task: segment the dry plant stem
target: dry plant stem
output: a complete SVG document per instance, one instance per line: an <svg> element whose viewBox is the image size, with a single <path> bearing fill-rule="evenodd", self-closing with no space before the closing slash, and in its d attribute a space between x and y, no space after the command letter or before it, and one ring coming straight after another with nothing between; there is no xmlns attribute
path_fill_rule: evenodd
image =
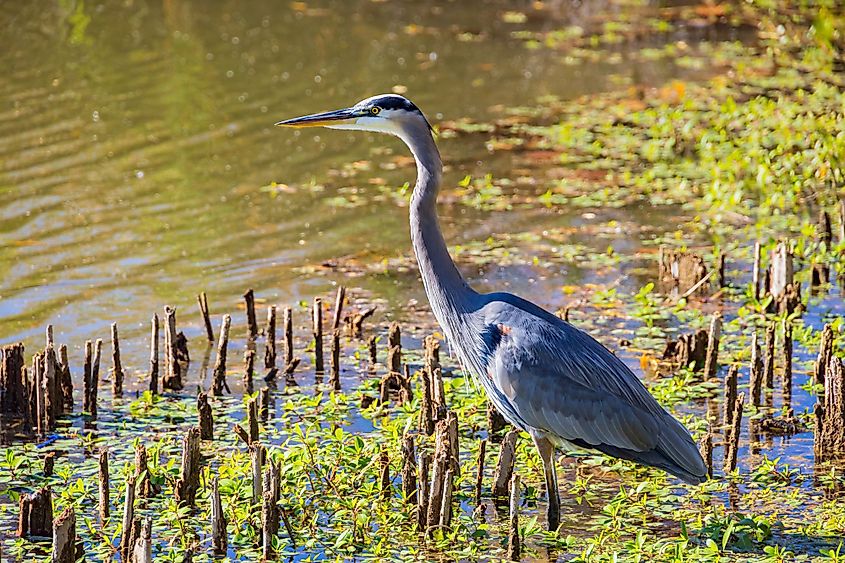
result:
<svg viewBox="0 0 845 563"><path fill-rule="evenodd" d="M335 300L332 323L332 330L335 331L339 330L342 316L342 311L346 293L346 287L342 285L338 287Z"/></svg>
<svg viewBox="0 0 845 563"><path fill-rule="evenodd" d="M445 530L451 526L452 514L452 505L454 482L454 474L452 469L447 469L444 476L442 499L441 501L439 527Z"/></svg>
<svg viewBox="0 0 845 563"><path fill-rule="evenodd" d="M229 393L228 385L226 381L226 368L227 352L229 333L231 322L231 318L228 314L223 316L217 351L217 356L213 373L212 396L222 396L224 389Z"/></svg>
<svg viewBox="0 0 845 563"><path fill-rule="evenodd" d="M254 373L255 351L247 348L244 352L244 363L243 384L245 393L249 394L253 393L253 381Z"/></svg>
<svg viewBox="0 0 845 563"><path fill-rule="evenodd" d="M219 490L219 477L215 475L212 481L211 516L212 540L213 553L218 556L226 555L227 550L227 522L223 510L221 496Z"/></svg>
<svg viewBox="0 0 845 563"><path fill-rule="evenodd" d="M340 329L334 329L332 333L331 348L331 376L330 380L332 388L336 391L341 391L340 376Z"/></svg>
<svg viewBox="0 0 845 563"><path fill-rule="evenodd" d="M324 373L323 342L322 315L322 301L320 297L315 297L313 302L312 313L312 334L314 341L314 359L315 371L318 373Z"/></svg>
<svg viewBox="0 0 845 563"><path fill-rule="evenodd" d="M258 402L256 398L253 398L248 401L248 410L247 414L249 433L249 440L250 444L257 442L259 438L259 425Z"/></svg>
<svg viewBox="0 0 845 563"><path fill-rule="evenodd" d="M91 370L91 379L89 403L89 413L92 419L97 420L97 414L98 392L100 364L102 349L102 340L97 338L94 348L94 358Z"/></svg>
<svg viewBox="0 0 845 563"><path fill-rule="evenodd" d="M508 545L508 558L513 561L519 561L521 551L519 531L518 513L519 505L519 476L515 473L511 479L509 485L510 500L509 505L509 522Z"/></svg>
<svg viewBox="0 0 845 563"><path fill-rule="evenodd" d="M406 502L411 505L417 504L417 482L415 458L415 447L413 435L405 433L402 438L402 456L403 461L401 474L403 495Z"/></svg>
<svg viewBox="0 0 845 563"><path fill-rule="evenodd" d="M249 289L243 296L245 302L248 330L248 340L254 340L258 334L258 328L255 310L255 306L254 293L252 289Z"/></svg>
<svg viewBox="0 0 845 563"><path fill-rule="evenodd" d="M182 442L182 458L180 470L180 475L175 485L174 490L175 497L179 502L180 506L195 506L196 494L199 488L200 466L201 462L200 441L200 432L198 427L191 427L183 437Z"/></svg>
<svg viewBox="0 0 845 563"><path fill-rule="evenodd" d="M753 294L755 299L759 300L761 296L760 274L761 268L761 244L758 240L754 245L752 278Z"/></svg>
<svg viewBox="0 0 845 563"><path fill-rule="evenodd" d="M276 361L276 307L272 305L268 307L265 350L264 361L265 369L270 369L275 367Z"/></svg>
<svg viewBox="0 0 845 563"><path fill-rule="evenodd" d="M214 335L209 310L206 292L201 292L197 297L199 308L202 316L207 338L208 342L214 342Z"/></svg>
<svg viewBox="0 0 845 563"><path fill-rule="evenodd" d="M393 322L390 326L388 337L388 368L391 373L402 373L401 360L401 331L398 323Z"/></svg>
<svg viewBox="0 0 845 563"><path fill-rule="evenodd" d="M377 363L377 336L371 336L368 340L369 365L368 367L370 372L375 372Z"/></svg>
<svg viewBox="0 0 845 563"><path fill-rule="evenodd" d="M783 403L787 406L791 405L792 389L792 359L793 349L792 324L785 318L783 324L782 367L783 365L782 378Z"/></svg>
<svg viewBox="0 0 845 563"><path fill-rule="evenodd" d="M154 394L158 394L159 366L159 319L157 314L154 314L151 323L150 357L149 390Z"/></svg>
<svg viewBox="0 0 845 563"><path fill-rule="evenodd" d="M56 452L48 452L44 458L44 465L43 472L45 477L49 477L53 475L55 460L56 456Z"/></svg>
<svg viewBox="0 0 845 563"><path fill-rule="evenodd" d="M181 370L181 366L178 360L177 343L176 318L176 310L166 305L165 310L165 373L162 383L163 389L178 390L182 390Z"/></svg>
<svg viewBox="0 0 845 563"><path fill-rule="evenodd" d="M718 367L718 354L721 335L721 331L723 322L721 313L717 312L712 316L708 338L706 357L704 371L704 378L710 378L716 375Z"/></svg>
<svg viewBox="0 0 845 563"><path fill-rule="evenodd" d="M760 347L758 341L758 332L752 334L751 352L750 383L749 381L752 403L755 406L760 406L762 393L762 361L760 357Z"/></svg>
<svg viewBox="0 0 845 563"><path fill-rule="evenodd" d="M379 456L380 476L379 481L383 500L389 499L392 494L392 490L389 469L389 459L387 450L382 447Z"/></svg>
<svg viewBox="0 0 845 563"><path fill-rule="evenodd" d="M151 539L152 527L152 518L148 516L140 520L140 523L136 520L133 525L137 531L131 555L131 563L153 563L152 554L152 543Z"/></svg>
<svg viewBox="0 0 845 563"><path fill-rule="evenodd" d="M122 523L122 534L120 542L120 551L122 559L127 560L134 542L133 534L134 524L135 482L135 478L131 476L127 478L124 501L124 507Z"/></svg>
<svg viewBox="0 0 845 563"><path fill-rule="evenodd" d="M474 499L476 507L482 507L482 492L484 469L487 441L486 439L482 439L479 445L479 449L476 474L475 489L475 495Z"/></svg>
<svg viewBox="0 0 845 563"><path fill-rule="evenodd" d="M430 483L429 479L431 462L431 455L426 452L422 452L419 457L417 480L418 485L417 500L417 523L418 531L423 532L427 529L427 519L430 491Z"/></svg>
<svg viewBox="0 0 845 563"><path fill-rule="evenodd" d="M109 477L108 448L101 448L99 453L98 462L98 499L100 523L103 527L110 515L110 488Z"/></svg>
<svg viewBox="0 0 845 563"><path fill-rule="evenodd" d="M75 512L73 506L69 506L53 521L52 546L52 550L51 559L52 563L75 563L77 559L76 556L76 523Z"/></svg>
<svg viewBox="0 0 845 563"><path fill-rule="evenodd" d="M703 460L704 459L707 470L707 476L712 479L713 473L713 435L712 430L708 427L708 431L703 440L700 449Z"/></svg>
<svg viewBox="0 0 845 563"><path fill-rule="evenodd" d="M249 449L251 464L252 486L252 502L253 506L259 506L263 497L263 485L262 472L266 457L266 450L263 445L257 442L254 442L249 445Z"/></svg>
<svg viewBox="0 0 845 563"><path fill-rule="evenodd" d="M50 487L43 487L32 493L25 493L20 496L19 505L20 511L16 536L20 538L48 538L52 536L53 524L53 508L52 495Z"/></svg>
<svg viewBox="0 0 845 563"><path fill-rule="evenodd" d="M731 425L728 429L725 440L726 441L725 466L724 468L727 473L736 470L741 430L742 413L745 399L745 393L738 396L734 403L733 412L731 419Z"/></svg>
<svg viewBox="0 0 845 563"><path fill-rule="evenodd" d="M764 378L763 379L764 384L767 389L772 389L774 385L774 370L775 348L775 324L772 322L767 326L765 340Z"/></svg>
<svg viewBox="0 0 845 563"><path fill-rule="evenodd" d="M90 400L92 395L91 390L92 378L91 380L93 356L93 347L92 342L89 340L85 342L85 353L83 367L83 412L90 413Z"/></svg>
<svg viewBox="0 0 845 563"><path fill-rule="evenodd" d="M823 329L821 339L818 356L814 368L814 381L818 384L824 384L826 371L832 355L832 350L834 338L832 327L830 324L826 324Z"/></svg>
<svg viewBox="0 0 845 563"><path fill-rule="evenodd" d="M122 396L123 383L125 374L122 367L119 344L118 328L117 323L112 323L111 328L112 352L112 390L113 396L118 397Z"/></svg>
<svg viewBox="0 0 845 563"><path fill-rule="evenodd" d="M723 426L728 427L732 425L733 411L737 395L738 373L738 366L733 363L730 367L725 379L723 409Z"/></svg>
<svg viewBox="0 0 845 563"><path fill-rule="evenodd" d="M514 467L516 441L518 437L518 430L512 430L505 435L501 447L493 477L493 482L492 493L495 498L507 498L509 483Z"/></svg>
<svg viewBox="0 0 845 563"><path fill-rule="evenodd" d="M73 384L69 364L67 345L63 344L59 347L59 352L61 364L61 385L64 409L65 412L72 412L74 407L73 392ZM2 382L0 382L0 387L2 387Z"/></svg>
<svg viewBox="0 0 845 563"><path fill-rule="evenodd" d="M137 492L138 497L144 499L149 498L153 496L153 488L149 472L148 463L148 457L146 448L143 444L139 444L135 450L135 476Z"/></svg>
<svg viewBox="0 0 845 563"><path fill-rule="evenodd" d="M289 307L285 307L283 315L283 320L285 335L285 364L288 365L293 361L294 357L293 327L292 314L292 309Z"/></svg>
<svg viewBox="0 0 845 563"><path fill-rule="evenodd" d="M200 434L201 440L213 440L213 415L212 410L208 401L208 397L207 393L202 391L198 393L197 400L197 405L199 424Z"/></svg>

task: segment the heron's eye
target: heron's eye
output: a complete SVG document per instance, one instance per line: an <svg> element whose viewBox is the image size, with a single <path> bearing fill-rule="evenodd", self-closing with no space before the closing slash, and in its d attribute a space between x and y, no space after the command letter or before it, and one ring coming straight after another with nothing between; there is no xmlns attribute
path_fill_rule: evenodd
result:
<svg viewBox="0 0 845 563"><path fill-rule="evenodd" d="M372 115L377 115L380 113L381 109L381 108L377 106L373 106L370 111L371 111Z"/></svg>

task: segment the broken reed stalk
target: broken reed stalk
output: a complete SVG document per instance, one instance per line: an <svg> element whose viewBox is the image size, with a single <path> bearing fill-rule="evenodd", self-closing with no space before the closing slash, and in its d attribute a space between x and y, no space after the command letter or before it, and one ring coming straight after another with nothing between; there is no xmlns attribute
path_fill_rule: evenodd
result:
<svg viewBox="0 0 845 563"><path fill-rule="evenodd" d="M181 366L178 359L176 321L176 310L167 305L164 310L165 312L165 373L162 382L163 389L177 390L181 390L183 386L181 376Z"/></svg>
<svg viewBox="0 0 845 563"><path fill-rule="evenodd" d="M454 471L450 468L446 470L444 477L443 490L441 501L439 527L443 529L447 529L450 527L452 518L452 504L454 484Z"/></svg>
<svg viewBox="0 0 845 563"><path fill-rule="evenodd" d="M31 403L35 406L30 408L34 413L36 431L39 436L43 435L44 431L45 413L45 406L43 382L43 355L40 353L32 357L32 370L33 376L32 387L33 385Z"/></svg>
<svg viewBox="0 0 845 563"><path fill-rule="evenodd" d="M24 346L21 342L0 348L0 398L0 412L8 414L21 415L27 422L27 427L31 421L29 410L29 404L25 365Z"/></svg>
<svg viewBox="0 0 845 563"><path fill-rule="evenodd" d="M174 494L180 506L195 506L196 494L199 487L200 466L201 462L200 441L200 431L198 427L191 427L182 438L182 458L180 470L180 476L177 481L174 488Z"/></svg>
<svg viewBox="0 0 845 563"><path fill-rule="evenodd" d="M119 547L122 560L129 561L129 555L134 543L133 533L134 527L135 476L129 476L126 481L126 485L124 501L124 509L122 523L122 534Z"/></svg>
<svg viewBox="0 0 845 563"><path fill-rule="evenodd" d="M346 293L346 287L341 285L338 288L336 295L333 314L332 325L332 330L334 331L339 330L342 316L342 311Z"/></svg>
<svg viewBox="0 0 845 563"><path fill-rule="evenodd" d="M249 451L251 464L252 486L252 505L257 508L263 500L263 487L262 472L266 457L266 450L264 446L256 441L249 444Z"/></svg>
<svg viewBox="0 0 845 563"><path fill-rule="evenodd" d="M369 361L368 370L371 372L375 372L376 366L378 362L377 357L377 336L371 336L368 340L368 349Z"/></svg>
<svg viewBox="0 0 845 563"><path fill-rule="evenodd" d="M492 496L496 498L506 498L508 494L508 488L514 465L516 441L518 437L518 430L512 430L505 435L502 443L493 476Z"/></svg>
<svg viewBox="0 0 845 563"><path fill-rule="evenodd" d="M818 355L814 369L814 382L818 384L824 384L825 380L826 370L830 362L832 355L832 351L834 338L832 326L826 323L822 332Z"/></svg>
<svg viewBox="0 0 845 563"><path fill-rule="evenodd" d="M406 503L413 505L417 503L417 485L415 455L415 445L413 435L407 433L402 436L402 468L401 473L403 497Z"/></svg>
<svg viewBox="0 0 845 563"><path fill-rule="evenodd" d="M388 451L383 447L381 447L379 455L379 480L381 493L384 500L389 499L392 495L392 490L389 469L390 471Z"/></svg>
<svg viewBox="0 0 845 563"><path fill-rule="evenodd" d="M758 407L761 405L762 390L762 361L760 357L760 348L758 340L758 334L756 331L752 334L751 353L751 360L749 381L752 404Z"/></svg>
<svg viewBox="0 0 845 563"><path fill-rule="evenodd" d="M159 366L159 318L157 314L154 314L151 323L150 358L149 389L153 394L158 394Z"/></svg>
<svg viewBox="0 0 845 563"><path fill-rule="evenodd" d="M774 385L774 371L775 349L775 323L773 322L767 326L765 339L764 380L764 384L767 389L772 389Z"/></svg>
<svg viewBox="0 0 845 563"><path fill-rule="evenodd" d="M93 344L91 340L86 340L84 348L83 379L83 412L90 413L91 384L93 380L91 380L93 356Z"/></svg>
<svg viewBox="0 0 845 563"><path fill-rule="evenodd" d="M254 365L255 361L255 351L247 348L244 352L244 367L243 380L244 392L248 394L253 394L253 389Z"/></svg>
<svg viewBox="0 0 845 563"><path fill-rule="evenodd" d="M248 401L247 408L247 414L249 434L249 443L251 444L257 442L259 438L259 423L258 402L257 398L253 398Z"/></svg>
<svg viewBox="0 0 845 563"><path fill-rule="evenodd" d="M519 506L519 476L515 473L511 479L509 485L510 500L509 505L509 523L508 546L507 550L509 559L513 561L519 561L521 550L519 532L518 512Z"/></svg>
<svg viewBox="0 0 845 563"><path fill-rule="evenodd" d="M227 524L222 505L221 495L219 489L219 477L215 475L212 481L211 516L212 542L214 555L221 556L226 554L228 545L226 528Z"/></svg>
<svg viewBox="0 0 845 563"><path fill-rule="evenodd" d="M199 308L202 316L208 342L212 343L215 341L208 305L207 296L205 292L201 292L197 297Z"/></svg>
<svg viewBox="0 0 845 563"><path fill-rule="evenodd" d="M443 503L443 496L446 474L449 468L449 462L445 455L435 455L431 475L431 479L429 491L429 497L427 509L426 526L426 531L430 534L435 527L439 526L440 522L441 511Z"/></svg>
<svg viewBox="0 0 845 563"><path fill-rule="evenodd" d="M135 538L131 555L131 563L153 563L152 554L151 532L152 528L152 518L148 516L139 521L135 520L133 523L134 529L133 534Z"/></svg>
<svg viewBox="0 0 845 563"><path fill-rule="evenodd" d="M814 444L814 451L817 464L835 460L842 458L845 453L845 367L840 359L831 355L825 372L823 405L817 402L814 409L815 419Z"/></svg>
<svg viewBox="0 0 845 563"><path fill-rule="evenodd" d="M732 425L733 415L733 411L737 396L738 374L739 367L736 364L731 365L725 378L724 392L723 413L723 426L728 427Z"/></svg>
<svg viewBox="0 0 845 563"><path fill-rule="evenodd" d="M262 553L265 560L271 558L274 553L273 544L273 539L278 533L280 525L280 510L278 504L280 496L280 469L279 464L270 461L264 475L262 501Z"/></svg>
<svg viewBox="0 0 845 563"><path fill-rule="evenodd" d="M292 315L292 311L291 307L285 307L283 314L283 320L285 336L285 365L289 365L293 361L294 357L293 326Z"/></svg>
<svg viewBox="0 0 845 563"><path fill-rule="evenodd" d="M117 323L111 323L112 358L111 378L112 386L112 390L113 396L118 397L122 396L123 383L125 374L122 367L120 354L118 328Z"/></svg>
<svg viewBox="0 0 845 563"><path fill-rule="evenodd" d="M474 499L477 509L482 507L482 492L484 469L486 454L487 439L481 439L479 446L475 486L475 495Z"/></svg>
<svg viewBox="0 0 845 563"><path fill-rule="evenodd" d="M272 305L268 307L267 317L266 338L264 360L265 369L271 369L275 367L276 361L276 305Z"/></svg>
<svg viewBox="0 0 845 563"><path fill-rule="evenodd" d="M312 335L314 339L314 359L315 371L320 374L324 372L323 343L322 312L322 299L319 297L315 297L313 302L312 313Z"/></svg>
<svg viewBox="0 0 845 563"><path fill-rule="evenodd" d="M212 392L212 396L222 396L224 389L230 393L226 379L226 370L227 350L230 326L231 326L231 316L227 314L223 316L219 338L215 365L213 373Z"/></svg>
<svg viewBox="0 0 845 563"><path fill-rule="evenodd" d="M258 328L257 319L255 311L255 302L253 289L248 289L243 296L246 310L248 331L248 339L254 341L258 334Z"/></svg>
<svg viewBox="0 0 845 563"><path fill-rule="evenodd" d="M401 330L399 324L394 321L390 326L388 334L388 358L387 363L389 371L393 373L402 373L401 360L402 353L401 350Z"/></svg>
<svg viewBox="0 0 845 563"><path fill-rule="evenodd" d="M432 435L435 429L434 412L434 406L432 400L432 378L429 369L425 368L422 372L422 383L421 404L419 414L418 430L426 435Z"/></svg>
<svg viewBox="0 0 845 563"><path fill-rule="evenodd" d="M109 476L108 453L108 448L100 448L98 459L98 503L99 515L101 526L104 526L110 514L110 491Z"/></svg>
<svg viewBox="0 0 845 563"><path fill-rule="evenodd" d="M332 388L336 391L341 391L340 376L340 329L334 329L332 333L331 348L331 372L330 381Z"/></svg>
<svg viewBox="0 0 845 563"><path fill-rule="evenodd" d="M94 357L91 369L91 379L89 391L90 392L89 403L89 413L91 418L95 420L97 419L97 408L98 396L99 376L102 348L102 339L97 339L94 346Z"/></svg>
<svg viewBox="0 0 845 563"><path fill-rule="evenodd" d="M72 378L69 366L68 351L66 344L62 344L59 349L60 365L60 375L63 403L65 412L72 412L74 407L73 394L73 385Z"/></svg>
<svg viewBox="0 0 845 563"><path fill-rule="evenodd" d="M761 271L761 243L757 240L754 245L752 278L753 292L755 300L759 300L761 295L760 273Z"/></svg>
<svg viewBox="0 0 845 563"><path fill-rule="evenodd" d="M44 458L44 463L43 472L45 477L49 477L53 475L56 453L57 452L48 452Z"/></svg>
<svg viewBox="0 0 845 563"><path fill-rule="evenodd" d="M208 399L207 392L199 392L197 397L198 423L200 431L200 438L203 440L213 440L213 414Z"/></svg>
<svg viewBox="0 0 845 563"><path fill-rule="evenodd" d="M74 506L69 506L53 521L52 546L52 550L51 559L52 563L75 563L77 559L76 556L76 520Z"/></svg>
<svg viewBox="0 0 845 563"><path fill-rule="evenodd" d="M715 376L718 368L718 355L722 326L723 322L721 313L717 312L711 317L710 329L708 335L707 349L706 353L704 369L704 377L707 379Z"/></svg>
<svg viewBox="0 0 845 563"><path fill-rule="evenodd" d="M785 318L782 324L783 337L782 350L782 383L783 401L786 406L791 405L792 387L792 361L793 349L792 324Z"/></svg>
<svg viewBox="0 0 845 563"><path fill-rule="evenodd" d="M143 499L150 498L153 496L153 488L150 476L148 464L148 456L146 448L143 444L138 444L135 450L135 478L137 483L136 487L138 496Z"/></svg>
<svg viewBox="0 0 845 563"><path fill-rule="evenodd" d="M724 468L727 473L736 470L741 430L742 413L745 400L745 394L741 393L736 399L734 403L731 419L731 426L729 426L725 436L725 449Z"/></svg>
<svg viewBox="0 0 845 563"><path fill-rule="evenodd" d="M53 526L53 504L50 486L39 489L32 493L25 493L20 496L19 503L19 516L16 536L20 538L48 538L52 536Z"/></svg>
<svg viewBox="0 0 845 563"><path fill-rule="evenodd" d="M427 526L427 520L430 492L430 484L429 479L431 460L431 455L426 452L421 452L419 457L417 479L418 486L417 497L417 525L418 531L422 532L426 530Z"/></svg>

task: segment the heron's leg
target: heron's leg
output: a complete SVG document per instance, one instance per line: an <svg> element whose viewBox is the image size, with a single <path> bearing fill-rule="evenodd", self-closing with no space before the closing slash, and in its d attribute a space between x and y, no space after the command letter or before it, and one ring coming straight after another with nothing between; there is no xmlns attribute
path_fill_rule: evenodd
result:
<svg viewBox="0 0 845 563"><path fill-rule="evenodd" d="M532 438L539 453L543 463L548 500L548 505L547 518L550 531L555 531L559 527L560 521L560 498L556 474L555 461L554 456L555 448L551 441L540 435L532 434Z"/></svg>

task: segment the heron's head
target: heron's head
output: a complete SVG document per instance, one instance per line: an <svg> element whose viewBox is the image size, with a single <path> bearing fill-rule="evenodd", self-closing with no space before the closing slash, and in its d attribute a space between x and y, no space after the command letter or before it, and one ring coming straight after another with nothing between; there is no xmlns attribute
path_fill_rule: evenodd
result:
<svg viewBox="0 0 845 563"><path fill-rule="evenodd" d="M429 132L431 128L423 113L408 98L395 94L384 94L371 97L359 102L352 107L304 116L275 123L279 126L298 128L322 126L327 128L381 132L395 135L404 138L410 134L422 131Z"/></svg>

